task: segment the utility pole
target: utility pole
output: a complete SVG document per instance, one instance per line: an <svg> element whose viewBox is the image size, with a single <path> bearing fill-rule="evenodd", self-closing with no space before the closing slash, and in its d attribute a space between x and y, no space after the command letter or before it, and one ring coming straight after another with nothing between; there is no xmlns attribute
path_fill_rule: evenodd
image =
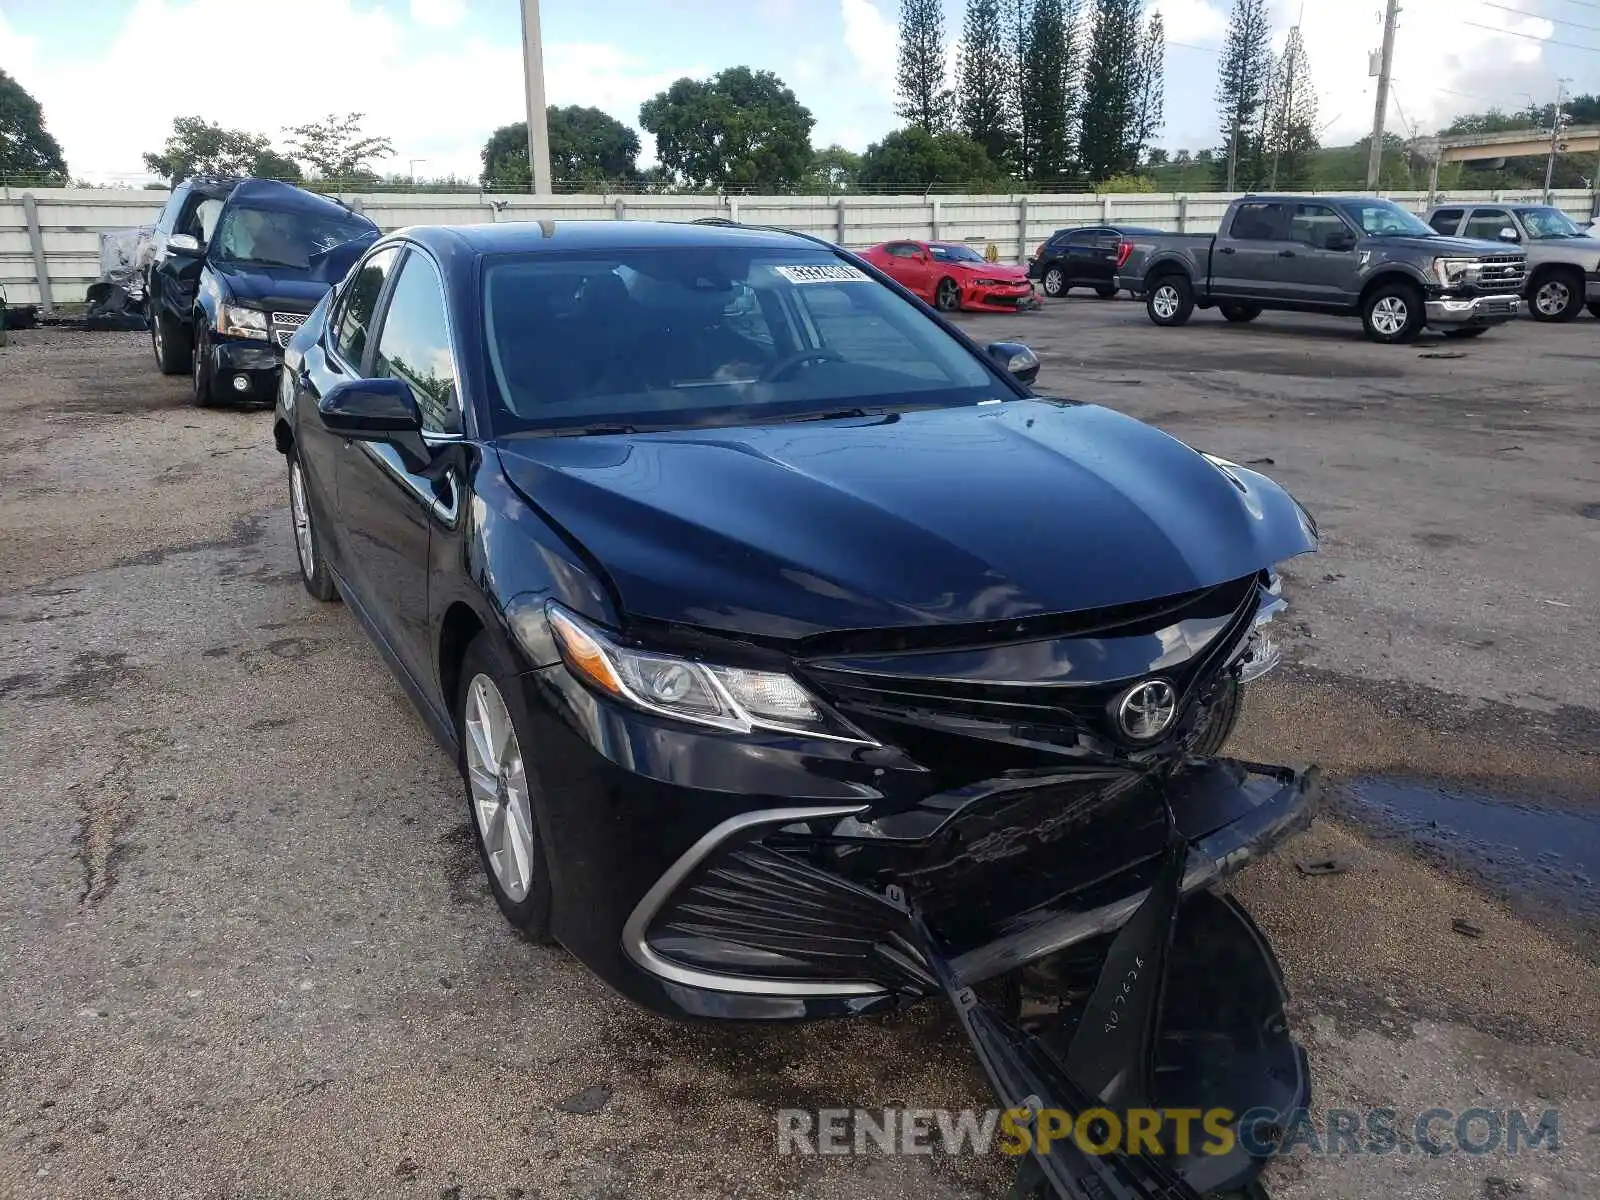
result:
<svg viewBox="0 0 1600 1200"><path fill-rule="evenodd" d="M1398 0L1387 0L1378 79L1375 102L1374 117L1366 184L1368 189L1377 190L1381 175L1384 131L1390 83L1397 19L1400 10Z"/></svg>
<svg viewBox="0 0 1600 1200"><path fill-rule="evenodd" d="M550 165L539 5L539 0L521 0L527 111L527 120L532 189L534 195L551 195Z"/></svg>
<svg viewBox="0 0 1600 1200"><path fill-rule="evenodd" d="M1552 120L1551 137L1544 180L1544 192L1543 201L1548 205L1551 201L1551 186L1556 158L1560 144L1560 137L1564 124L1564 90L1567 80L1562 79L1558 81L1558 92Z"/></svg>

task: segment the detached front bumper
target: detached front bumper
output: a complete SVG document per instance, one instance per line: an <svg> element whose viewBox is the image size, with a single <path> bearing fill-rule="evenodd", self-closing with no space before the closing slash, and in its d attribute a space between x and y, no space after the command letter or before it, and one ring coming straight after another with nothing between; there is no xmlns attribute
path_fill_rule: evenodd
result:
<svg viewBox="0 0 1600 1200"><path fill-rule="evenodd" d="M1482 326L1497 324L1515 319L1523 312L1524 304L1520 296L1512 294L1484 294L1472 296L1443 296L1425 301L1425 321L1428 326L1439 327Z"/></svg>
<svg viewBox="0 0 1600 1200"><path fill-rule="evenodd" d="M1029 311L1040 307L1041 303L1032 286L1030 284L1002 287L973 286L963 291L962 308L979 311Z"/></svg>

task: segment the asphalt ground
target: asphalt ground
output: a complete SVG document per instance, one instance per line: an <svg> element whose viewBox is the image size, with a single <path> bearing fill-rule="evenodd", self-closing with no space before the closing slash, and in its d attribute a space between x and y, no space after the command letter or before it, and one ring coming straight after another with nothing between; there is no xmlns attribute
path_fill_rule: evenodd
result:
<svg viewBox="0 0 1600 1200"><path fill-rule="evenodd" d="M777 1157L777 1109L988 1106L986 1087L951 1019L933 1003L888 1018L777 1028L679 1026L631 1008L559 951L526 945L508 931L481 881L460 786L348 612L307 598L297 579L282 473L263 412L189 408L185 381L158 376L142 335L18 332L0 353L0 1064L0 1198L23 1197L999 1197L1011 1163L990 1156ZM1475 341L1372 347L1353 323L1271 315L1241 327L1202 313L1184 330L1156 330L1133 303L1072 297L1035 314L961 318L980 340L1027 340L1045 360L1040 389L1116 407L1283 481L1318 515L1323 551L1286 569L1288 665L1256 686L1231 752L1262 761L1323 763L1338 790L1370 777L1414 779L1566 812L1600 812L1600 413L1600 322L1504 328ZM1600 1195L1600 961L1594 927L1557 902L1521 904L1518 885L1365 824L1333 814L1232 885L1276 947L1295 998L1290 1021L1311 1055L1317 1110L1391 1108L1408 1118L1429 1108L1559 1111L1559 1149L1506 1154L1294 1154L1268 1172L1276 1200ZM1330 858L1342 872L1307 876L1296 866Z"/></svg>

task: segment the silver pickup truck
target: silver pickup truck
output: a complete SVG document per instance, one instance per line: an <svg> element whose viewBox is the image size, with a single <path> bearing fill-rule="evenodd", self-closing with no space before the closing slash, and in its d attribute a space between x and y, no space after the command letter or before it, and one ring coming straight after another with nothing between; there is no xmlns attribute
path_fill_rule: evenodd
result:
<svg viewBox="0 0 1600 1200"><path fill-rule="evenodd" d="M1425 219L1439 234L1501 241L1527 252L1529 272L1525 298L1534 319L1554 322L1571 321L1585 305L1591 314L1600 318L1600 230L1584 230L1559 209L1541 204L1459 203L1436 206Z"/></svg>
<svg viewBox="0 0 1600 1200"><path fill-rule="evenodd" d="M1428 325L1456 337L1474 337L1521 314L1528 259L1520 249L1490 242L1443 237L1410 212L1389 201L1372 197L1251 195L1230 204L1217 235L1133 235L1132 248L1116 278L1117 285L1144 296L1150 321L1165 326L1183 325L1197 308L1217 307L1229 322L1248 322L1267 309L1360 316L1368 338L1381 343L1407 342Z"/></svg>

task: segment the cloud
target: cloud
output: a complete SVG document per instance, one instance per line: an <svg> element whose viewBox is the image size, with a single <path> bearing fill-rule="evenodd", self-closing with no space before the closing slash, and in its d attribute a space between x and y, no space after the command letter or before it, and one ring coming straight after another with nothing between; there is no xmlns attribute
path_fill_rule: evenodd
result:
<svg viewBox="0 0 1600 1200"><path fill-rule="evenodd" d="M898 27L870 0L839 0L845 47L854 62L858 79L881 98L888 101L893 99Z"/></svg>
<svg viewBox="0 0 1600 1200"><path fill-rule="evenodd" d="M1226 7L1203 0L1156 0L1150 6L1151 10L1161 12L1167 40L1204 45L1219 43L1227 28L1228 15Z"/></svg>
<svg viewBox="0 0 1600 1200"><path fill-rule="evenodd" d="M221 125L266 133L282 148L282 128L345 112L363 112L366 131L391 138L396 152L387 168L404 172L409 159L420 159L418 175L477 177L482 145L494 128L526 116L521 41L497 44L478 38L416 30L388 13L350 0L276 0L273 20L252 25L247 37L251 60L274 64L270 90L202 85L193 73L146 71L137 89L117 98L116 121L107 120L106 81L122 74L113 64L162 62L170 58L172 29L225 27L238 16L236 0L138 0L104 55L54 64L48 73L35 66L18 75L39 100L75 175L99 182L142 182L141 151L160 149L176 116L198 114ZM707 75L701 64L662 70L607 44L547 43L544 50L548 102L596 106L637 129L639 104L683 75ZM35 60L30 47L0 23L0 58L26 66ZM333 56L308 51L308 29ZM451 5L428 0L437 13Z"/></svg>
<svg viewBox="0 0 1600 1200"><path fill-rule="evenodd" d="M456 26L466 17L466 0L410 0L410 13L413 21L420 25L433 28L450 28Z"/></svg>
<svg viewBox="0 0 1600 1200"><path fill-rule="evenodd" d="M10 26L4 12L0 10L0 67L31 89L30 78L34 73L35 54L38 42L38 38L25 36Z"/></svg>

